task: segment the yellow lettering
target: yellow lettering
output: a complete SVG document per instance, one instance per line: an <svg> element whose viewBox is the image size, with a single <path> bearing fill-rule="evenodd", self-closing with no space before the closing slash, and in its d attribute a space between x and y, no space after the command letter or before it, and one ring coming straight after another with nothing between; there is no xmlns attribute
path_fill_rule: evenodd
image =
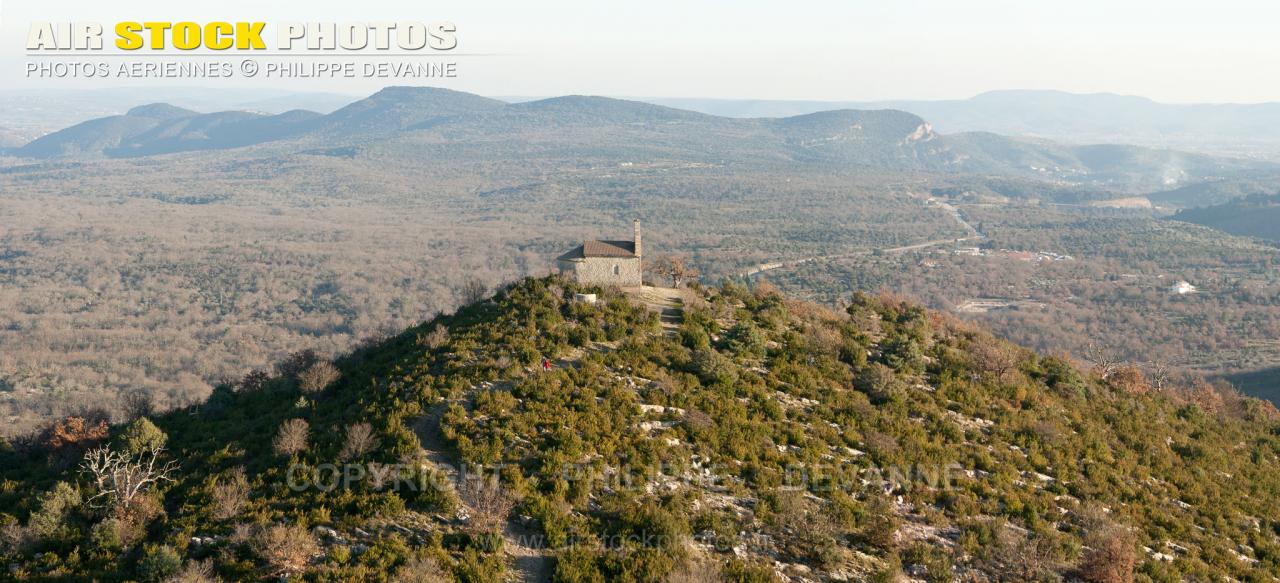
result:
<svg viewBox="0 0 1280 583"><path fill-rule="evenodd" d="M236 49L265 49L266 46L261 36L266 23L264 22L236 22Z"/></svg>
<svg viewBox="0 0 1280 583"><path fill-rule="evenodd" d="M116 24L115 29L118 38L115 44L119 48L123 50L136 50L143 47L143 38L138 34L142 29L142 25L137 22L121 22Z"/></svg>
<svg viewBox="0 0 1280 583"><path fill-rule="evenodd" d="M172 35L174 47L181 50L192 50L200 47L202 42L201 33L201 28L197 23L191 22L179 22L173 25L173 31Z"/></svg>
<svg viewBox="0 0 1280 583"><path fill-rule="evenodd" d="M231 47L234 42L229 36L234 30L231 24L226 22L213 22L205 25L204 30L204 43L206 47L212 50L225 50Z"/></svg>
<svg viewBox="0 0 1280 583"><path fill-rule="evenodd" d="M151 32L151 39L150 48L153 50L160 50L165 48L165 31L172 27L170 22L145 22L142 26Z"/></svg>

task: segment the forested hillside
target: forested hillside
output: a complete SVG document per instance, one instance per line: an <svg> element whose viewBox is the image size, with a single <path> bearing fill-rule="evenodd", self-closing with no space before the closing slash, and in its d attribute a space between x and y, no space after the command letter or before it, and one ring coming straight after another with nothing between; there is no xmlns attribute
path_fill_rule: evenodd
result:
<svg viewBox="0 0 1280 583"><path fill-rule="evenodd" d="M1203 225L1236 235L1255 237L1280 243L1280 194L1255 194L1217 205L1186 210L1174 215L1174 219Z"/></svg>
<svg viewBox="0 0 1280 583"><path fill-rule="evenodd" d="M1268 580L1280 574L1280 420L1272 406L1208 384L1156 387L1124 365L1085 373L1063 360L1014 347L969 324L891 297L854 296L840 312L788 299L764 286L687 289L679 328L662 329L655 314L616 292L580 287L550 276L521 280L480 301L329 362L306 352L217 388L207 402L158 415L140 407L128 424L107 425L94 418L68 418L35 438L4 444L0 478L0 561L15 580L194 581L290 578L301 580L499 581L508 576L548 576L557 581L657 581L896 580L903 572L923 580L1092 581ZM602 294L597 305L571 301L584 290Z"/></svg>
<svg viewBox="0 0 1280 583"><path fill-rule="evenodd" d="M832 305L856 290L904 292L937 309L951 309L973 300L1045 302L1053 310L976 315L1003 336L1043 350L1081 355L1090 343L1198 372L1235 373L1280 366L1280 303L1276 248L1180 222L1154 220L1150 210L1097 209L1089 205L1184 183L1264 184L1267 164L1139 148L1065 145L985 134L939 135L921 118L899 111L836 111L779 119L729 119L632 101L575 95L513 104L463 93L427 88L389 88L329 114L200 113L171 106L144 106L53 134L29 146L51 156L0 160L0 436L30 433L67 414L124 416L128 400L148 400L160 411L204 400L215 385L307 347L329 357L468 301L465 289L550 272L554 258L585 239L619 237L640 217L654 254L680 254L714 283L769 264L789 265L766 274L793 293ZM976 260L952 252L973 245L1073 255L1075 263L1019 263ZM1202 293L1176 300L1167 296L1168 279L1189 279ZM956 213L971 217L993 239L977 240Z"/></svg>

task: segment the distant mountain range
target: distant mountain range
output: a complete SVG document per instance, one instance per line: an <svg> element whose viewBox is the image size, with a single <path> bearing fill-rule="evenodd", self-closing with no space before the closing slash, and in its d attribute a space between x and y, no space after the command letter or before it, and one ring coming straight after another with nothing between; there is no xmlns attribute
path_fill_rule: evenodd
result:
<svg viewBox="0 0 1280 583"><path fill-rule="evenodd" d="M160 102L198 111L239 110L273 114L299 109L328 113L348 104L359 97L347 94L270 89L250 89L187 87L117 87L88 90L66 89L38 89L0 90L0 147L18 146L48 133L91 119L120 114L140 104Z"/></svg>
<svg viewBox="0 0 1280 583"><path fill-rule="evenodd" d="M122 158L207 150L220 150L271 143L296 144L300 149L379 143L432 134L439 141L530 150L555 142L593 153L623 150L651 156L709 162L724 159L848 165L899 171L922 171L1023 177L1062 184L1080 184L1122 191L1151 191L1198 181L1276 170L1270 163L1119 145L1076 146L976 132L942 135L920 116L897 110L834 110L780 118L730 118L635 101L573 95L514 104L448 89L391 87L328 114L299 110L273 114L244 111L202 113L166 104L139 106L124 114L93 119L44 136L8 153L25 158Z"/></svg>
<svg viewBox="0 0 1280 583"><path fill-rule="evenodd" d="M897 109L913 113L931 121L939 131L946 133L984 131L1007 135L1032 136L1077 143L1121 143L1210 152L1280 156L1280 103L1246 104L1165 104L1141 97L1110 94L1076 94L1057 91L1012 90L987 92L969 99L928 101L912 100L874 101L799 101L690 99L649 99L654 103L732 117L782 117L840 108L871 109Z"/></svg>
<svg viewBox="0 0 1280 583"><path fill-rule="evenodd" d="M1075 94L1058 91L1013 90L988 92L968 99L946 100L822 101L708 99L692 98L631 98L639 101L718 116L742 118L789 117L840 109L872 110L891 109L909 112L929 121L939 133L987 132L1011 136L1033 137L1077 144L1128 144L1212 154L1280 159L1280 103L1244 104L1167 104L1140 97L1111 94ZM198 111L240 110L274 114L299 109L328 113L348 105L355 97L341 94L250 89L233 90L182 87L157 89L43 90L0 91L0 147L11 146L88 119L118 114L146 101L158 101ZM519 102L539 100L525 97L502 97L502 101Z"/></svg>

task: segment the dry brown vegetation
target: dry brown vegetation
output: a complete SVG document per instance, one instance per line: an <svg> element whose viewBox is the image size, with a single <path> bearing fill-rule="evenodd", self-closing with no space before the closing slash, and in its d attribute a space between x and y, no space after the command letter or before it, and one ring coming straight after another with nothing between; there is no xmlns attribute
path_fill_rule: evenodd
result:
<svg viewBox="0 0 1280 583"><path fill-rule="evenodd" d="M341 377L340 372L332 363L325 361L320 361L312 365L298 375L299 388L305 393L316 393L321 391Z"/></svg>
<svg viewBox="0 0 1280 583"><path fill-rule="evenodd" d="M1067 352L1094 365L1107 378L1125 363L1138 364L1154 386L1166 386L1170 376L1186 369L1206 374L1274 367L1280 360L1280 255L1275 247L1141 214L1023 205L960 205L972 221L991 237L982 243L989 255L978 257L952 254L954 244L903 254L869 255L809 264L769 273L769 277L790 293L832 303L843 301L854 291L890 290L915 298L937 309L950 310L978 297L1009 300L1011 307L961 315L984 324L1002 337L1042 352ZM1023 261L1001 253L1001 249L1050 252L1073 256L1071 261ZM1199 293L1181 295L1170 294L1171 285L1182 278L1195 283Z"/></svg>
<svg viewBox="0 0 1280 583"><path fill-rule="evenodd" d="M271 567L273 574L284 576L299 572L305 569L313 556L319 554L320 548L315 539L306 528L298 525L271 525L260 530L253 539L254 548L259 556Z"/></svg>
<svg viewBox="0 0 1280 583"><path fill-rule="evenodd" d="M364 422L347 426L344 444L339 454L339 459L343 461L356 459L376 449L379 444L379 440L370 424Z"/></svg>
<svg viewBox="0 0 1280 583"><path fill-rule="evenodd" d="M273 448L276 453L283 456L288 456L303 452L307 449L309 442L309 435L310 431L309 424L304 419L290 419L282 423L273 441Z"/></svg>
<svg viewBox="0 0 1280 583"><path fill-rule="evenodd" d="M224 475L218 477L213 487L211 499L213 515L219 519L228 519L239 515L248 503L248 497L251 488L244 467L237 467Z"/></svg>
<svg viewBox="0 0 1280 583"><path fill-rule="evenodd" d="M560 153L546 160L514 165L500 154L457 153L428 143L375 147L355 158L294 154L262 148L246 152L179 155L147 159L25 166L0 160L0 165L0 346L0 416L5 434L27 434L56 418L104 407L117 421L137 414L117 396L136 392L150 409L165 410L203 400L216 383L237 381L253 370L269 371L289 354L308 347L323 359L440 313L516 277L546 273L557 255L581 239L626 236L632 217L644 220L647 247L654 255L679 251L713 280L764 260L955 234L955 223L940 213L924 212L884 176L866 172L815 175L792 168L691 166L667 160L621 169L612 151L589 157Z"/></svg>

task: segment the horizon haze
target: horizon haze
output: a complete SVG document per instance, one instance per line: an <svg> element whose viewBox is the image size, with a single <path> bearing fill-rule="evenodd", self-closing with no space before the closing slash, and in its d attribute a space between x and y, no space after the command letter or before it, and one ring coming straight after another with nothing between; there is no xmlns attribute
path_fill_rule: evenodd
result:
<svg viewBox="0 0 1280 583"><path fill-rule="evenodd" d="M1278 5L1232 0L1215 4L1211 10L1196 2L1017 2L986 0L961 4L931 0L884 5L872 2L822 2L800 15L781 16L766 2L719 3L601 6L583 2L530 5L513 2L488 3L482 7L459 2L439 2L427 8L401 0L380 0L352 5L329 1L270 5L233 0L210 7L176 7L153 0L132 3L127 14L111 6L79 0L58 4L0 4L0 62L5 86L12 88L106 87L100 80L33 80L25 77L25 43L30 22L94 21L110 23L123 19L309 21L450 20L458 25L458 78L445 80L449 87L489 95L556 95L577 93L682 97L854 101L961 99L1001 88L1138 95L1169 103L1254 103L1280 100L1280 82L1255 74L1280 66L1280 40L1268 29L1280 16ZM219 80L217 87L295 88L311 91L368 91L387 84L387 79L294 80L287 83L234 79ZM191 85L190 81L138 80L136 86ZM201 59L197 52L177 58Z"/></svg>

